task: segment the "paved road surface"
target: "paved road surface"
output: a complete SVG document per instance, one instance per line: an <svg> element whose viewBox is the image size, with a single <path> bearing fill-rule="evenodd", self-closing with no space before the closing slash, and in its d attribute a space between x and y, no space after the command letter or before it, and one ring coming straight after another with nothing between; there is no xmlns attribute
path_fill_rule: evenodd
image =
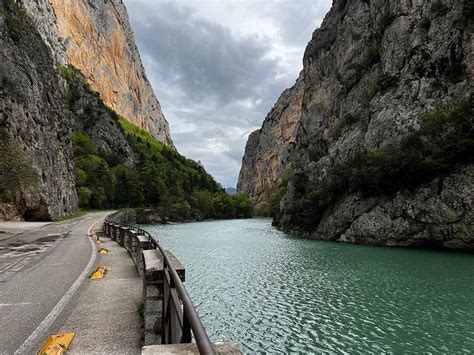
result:
<svg viewBox="0 0 474 355"><path fill-rule="evenodd" d="M87 276L94 265L96 257L96 252L90 237L86 237L87 232L94 222L104 218L109 212L98 212L89 214L83 217L58 223L53 223L0 240L0 353L28 353L37 352L41 343L47 335L51 325L61 319L61 311L75 302L79 296L83 279Z"/></svg>

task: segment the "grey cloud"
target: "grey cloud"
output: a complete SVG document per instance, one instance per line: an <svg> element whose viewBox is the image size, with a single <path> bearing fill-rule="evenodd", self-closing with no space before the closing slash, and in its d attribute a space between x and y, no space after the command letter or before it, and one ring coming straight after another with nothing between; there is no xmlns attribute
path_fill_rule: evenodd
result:
<svg viewBox="0 0 474 355"><path fill-rule="evenodd" d="M224 22L218 23L196 15L196 2L140 1L125 0L139 50L148 75L165 115L170 123L173 140L179 151L189 158L201 161L207 170L224 186L235 186L248 133L260 127L266 115L284 89L292 85L297 78L305 45L311 39L311 34L326 10L318 10L319 6L310 0L265 2L242 2L251 17L267 16L273 18L279 30L286 58L269 55L275 48L274 38L267 36L264 28L257 34L243 36L231 31ZM226 10L219 1L212 6L220 7L218 13ZM329 6L329 0L324 0L321 6Z"/></svg>
<svg viewBox="0 0 474 355"><path fill-rule="evenodd" d="M267 83L279 73L279 66L277 60L266 57L269 50L268 40L258 36L234 37L229 29L201 18L195 17L191 8L175 3L160 3L156 6L146 3L141 3L129 7L134 30L137 35L143 55L151 57L159 64L156 68L161 79L179 85L187 94L189 98L195 102L212 99L217 100L221 104L237 99L243 99L255 96L256 92L263 83Z"/></svg>
<svg viewBox="0 0 474 355"><path fill-rule="evenodd" d="M322 21L327 10L331 6L332 0L300 0L296 1L285 1L278 3L279 6L266 7L267 13L278 20L281 25L280 30L283 41L292 46L304 47L311 38L311 34Z"/></svg>

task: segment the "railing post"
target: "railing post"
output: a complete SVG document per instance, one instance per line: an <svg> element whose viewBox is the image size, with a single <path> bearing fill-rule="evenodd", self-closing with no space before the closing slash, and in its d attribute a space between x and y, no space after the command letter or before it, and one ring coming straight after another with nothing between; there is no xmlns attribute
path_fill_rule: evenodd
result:
<svg viewBox="0 0 474 355"><path fill-rule="evenodd" d="M170 307L169 302L169 297L170 287L169 282L167 277L166 266L164 258L163 259L163 281L160 287L160 291L162 298L162 316L161 323L162 321L161 330L161 338L162 344L168 344L169 338L168 340L169 332L168 325L169 311Z"/></svg>
<svg viewBox="0 0 474 355"><path fill-rule="evenodd" d="M192 341L191 329L187 315L185 310L183 310L183 326L181 339L180 343L191 343Z"/></svg>

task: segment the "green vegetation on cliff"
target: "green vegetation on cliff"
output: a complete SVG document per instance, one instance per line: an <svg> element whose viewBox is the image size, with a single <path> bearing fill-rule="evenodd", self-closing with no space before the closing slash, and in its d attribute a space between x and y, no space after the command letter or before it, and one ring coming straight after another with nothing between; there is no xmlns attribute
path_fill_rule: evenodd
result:
<svg viewBox="0 0 474 355"><path fill-rule="evenodd" d="M31 162L20 145L0 131L0 202L9 202L15 204L19 203L17 200L20 196L22 191L27 190L36 186L38 182L38 175L32 166Z"/></svg>
<svg viewBox="0 0 474 355"><path fill-rule="evenodd" d="M147 132L120 118L120 123L130 145L137 158L137 163L133 167L125 164L116 156L105 156L98 151L97 147L86 134L75 132L72 137L74 149L75 174L80 207L93 208L150 207L163 219L180 220L214 218L247 218L252 216L252 205L246 195L228 196L224 190L199 164L180 155L173 147L164 145L157 141Z"/></svg>
<svg viewBox="0 0 474 355"><path fill-rule="evenodd" d="M252 206L247 196L243 195L229 196L199 164L182 156L172 147L161 144L145 131L120 118L120 120L129 142L139 162L133 167L128 166L115 157L111 158L100 154L95 144L85 134L78 132L73 133L73 139L76 181L80 207L92 208L150 207L154 209L156 214L165 219L177 220L215 218L243 218L252 216Z"/></svg>
<svg viewBox="0 0 474 355"><path fill-rule="evenodd" d="M474 161L474 137L473 94L469 97L446 109L425 112L420 115L420 129L402 139L399 146L390 146L370 151L359 151L350 159L344 163L334 166L323 181L310 183L305 172L299 171L293 174L290 181L294 195L293 202L285 211L284 222L280 209L281 198L286 194L288 181L283 181L272 202L272 214L277 224L283 223L306 232L311 232L316 228L325 212L333 206L342 197L348 193L360 193L365 197L379 195L391 195L403 189L414 189L423 183L431 181L434 177L441 177L453 172L461 166Z"/></svg>

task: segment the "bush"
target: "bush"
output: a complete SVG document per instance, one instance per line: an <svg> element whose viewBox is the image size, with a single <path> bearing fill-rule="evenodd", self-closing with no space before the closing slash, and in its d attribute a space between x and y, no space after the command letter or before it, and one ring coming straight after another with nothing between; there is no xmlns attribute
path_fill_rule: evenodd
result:
<svg viewBox="0 0 474 355"><path fill-rule="evenodd" d="M86 187L83 186L79 188L79 189L77 192L79 203L80 206L84 207L88 207L89 205L92 193L91 190Z"/></svg>
<svg viewBox="0 0 474 355"><path fill-rule="evenodd" d="M264 203L258 207L255 207L254 210L254 216L257 217L271 217L271 213L270 208L271 210L271 205L266 203Z"/></svg>
<svg viewBox="0 0 474 355"><path fill-rule="evenodd" d="M365 107L368 108L372 99L373 99L376 94L380 89L380 85L376 81L372 80L367 80L365 84L359 91L357 97L358 101Z"/></svg>

